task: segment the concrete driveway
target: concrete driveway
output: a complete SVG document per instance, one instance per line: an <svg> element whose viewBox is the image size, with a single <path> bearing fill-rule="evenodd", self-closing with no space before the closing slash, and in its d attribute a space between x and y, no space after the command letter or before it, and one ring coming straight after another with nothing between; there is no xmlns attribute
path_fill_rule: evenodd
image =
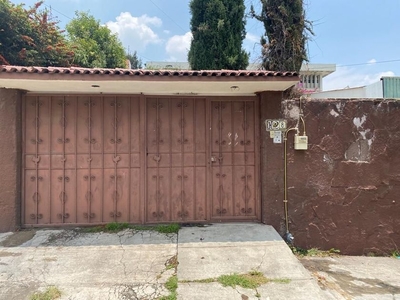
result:
<svg viewBox="0 0 400 300"><path fill-rule="evenodd" d="M270 226L259 224L244 224L217 224L201 227L184 227L176 234L162 234L157 232L128 229L115 233L86 233L79 229L71 230L31 230L5 234L0 234L0 299L29 299L33 293L46 290L49 286L55 286L62 294L61 299L182 299L186 300L199 299L227 299L231 300L264 299L274 300L279 299L353 299L346 296L352 293L338 292L337 288L321 285L320 279L313 270L308 271L293 254L275 230ZM259 286L244 288L239 285L225 286L220 279L257 273L264 280ZM385 299L378 296L387 296L380 290L369 289L368 299ZM175 295L164 285L173 278L177 278L178 283ZM397 265L390 270L399 278ZM392 298L386 299L400 299L393 289ZM338 285L342 282L331 277ZM389 282L392 286L396 287L396 282ZM368 272L368 268L364 268L361 272ZM391 263L398 262L392 258Z"/></svg>
<svg viewBox="0 0 400 300"><path fill-rule="evenodd" d="M32 238L16 247L6 247L0 248L0 299L29 299L34 292L45 289L49 286L56 286L62 293L62 299L156 299L170 293L163 285L175 270L166 270L166 263L177 254L177 235L167 235L154 232L127 230L116 233L83 233L77 230L41 230L36 232ZM15 235L3 236L3 245L12 244L14 240L20 240L22 235L28 235L34 231L16 233Z"/></svg>

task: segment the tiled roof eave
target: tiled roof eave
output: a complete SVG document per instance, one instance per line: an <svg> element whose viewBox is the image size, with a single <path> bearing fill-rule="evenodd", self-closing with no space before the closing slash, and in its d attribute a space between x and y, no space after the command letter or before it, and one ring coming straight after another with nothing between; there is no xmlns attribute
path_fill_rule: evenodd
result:
<svg viewBox="0 0 400 300"><path fill-rule="evenodd" d="M112 69L92 68L94 69L71 67L35 67L13 66L4 66L0 66L0 79L3 73L10 74L46 74L51 76L52 74L63 75L69 75L94 76L92 75L111 77L116 77L157 78L184 78L188 77L193 78L200 78L205 77L210 78L254 78L264 78L264 80L267 78L273 79L272 78L285 80L289 79L295 79L298 77L298 73L294 72L280 72L261 70L202 70L198 71L192 70L157 70L135 69Z"/></svg>

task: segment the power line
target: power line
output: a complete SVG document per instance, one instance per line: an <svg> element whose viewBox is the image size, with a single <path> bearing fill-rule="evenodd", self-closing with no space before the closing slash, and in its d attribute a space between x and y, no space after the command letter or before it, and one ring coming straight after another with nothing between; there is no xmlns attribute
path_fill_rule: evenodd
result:
<svg viewBox="0 0 400 300"><path fill-rule="evenodd" d="M352 66L369 65L378 64L394 62L400 62L400 59L395 59L395 60L379 61L370 62L364 63L358 63L354 64L342 65L336 66L339 67L345 67Z"/></svg>
<svg viewBox="0 0 400 300"><path fill-rule="evenodd" d="M396 62L400 62L400 59L394 59L394 60L376 61L372 62L360 63L350 64L344 65L328 64L331 65L335 65L336 68L350 67L353 66L364 66L369 65L380 64ZM319 67L318 70L330 69L331 67L329 66L325 66L327 67ZM304 65L311 64L311 65L314 63L309 63L305 62Z"/></svg>
<svg viewBox="0 0 400 300"><path fill-rule="evenodd" d="M185 34L187 30L182 27L176 22L166 13L157 5L152 1L154 0L150 0L151 3L156 7L166 16L176 25L177 25Z"/></svg>
<svg viewBox="0 0 400 300"><path fill-rule="evenodd" d="M46 5L48 4L43 3L43 5L49 8L51 12L53 10L61 15L62 15L67 18L71 20L73 20L73 19L61 12L55 9L50 6Z"/></svg>

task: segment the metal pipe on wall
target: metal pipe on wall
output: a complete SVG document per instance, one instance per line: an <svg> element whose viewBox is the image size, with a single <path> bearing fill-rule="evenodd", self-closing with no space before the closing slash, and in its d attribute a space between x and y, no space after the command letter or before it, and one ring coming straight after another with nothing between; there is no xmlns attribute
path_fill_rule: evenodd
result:
<svg viewBox="0 0 400 300"><path fill-rule="evenodd" d="M296 134L299 134L299 121L301 120L303 127L303 135L306 135L306 128L305 121L303 117L302 100L303 95L299 100L299 119L295 127L292 127L287 130L286 131L284 135L284 201L283 199L284 206L285 222L286 232L284 236L284 240L285 239L287 243L292 244L294 239L293 235L290 233L289 228L289 222L288 205L288 201L287 174L287 144L288 132L296 130Z"/></svg>

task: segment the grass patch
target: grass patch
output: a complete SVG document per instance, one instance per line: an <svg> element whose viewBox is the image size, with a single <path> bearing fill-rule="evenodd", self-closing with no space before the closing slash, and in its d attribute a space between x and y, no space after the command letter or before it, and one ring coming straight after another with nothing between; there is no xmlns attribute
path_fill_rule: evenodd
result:
<svg viewBox="0 0 400 300"><path fill-rule="evenodd" d="M169 290L170 294L168 296L164 296L159 299L161 300L175 300L177 299L177 295L176 291L178 286L178 280L176 275L172 276L171 276L165 284L165 287Z"/></svg>
<svg viewBox="0 0 400 300"><path fill-rule="evenodd" d="M394 250L393 252L392 250L391 256L395 258L399 258L400 256L400 250Z"/></svg>
<svg viewBox="0 0 400 300"><path fill-rule="evenodd" d="M173 224L163 224L152 226L137 225L133 225L129 228L131 228L138 231L155 231L160 233L164 233L168 234L173 233L178 233L179 229L180 229L180 225L175 223L171 223Z"/></svg>
<svg viewBox="0 0 400 300"><path fill-rule="evenodd" d="M235 288L236 286L240 286L244 288L255 289L260 286L269 282L284 283L286 284L290 282L290 279L283 278L273 279L266 278L263 273L256 270L253 270L248 273L244 274L236 274L236 273L228 275L222 275L216 278L210 278L195 280L190 280L180 281L183 283L188 283L192 282L201 283L208 283L217 282L224 286L229 286Z"/></svg>
<svg viewBox="0 0 400 300"><path fill-rule="evenodd" d="M112 222L113 223L109 223L104 226L105 231L112 232L116 232L124 230L130 228L129 224L128 223L124 223Z"/></svg>
<svg viewBox="0 0 400 300"><path fill-rule="evenodd" d="M113 222L100 226L90 227L82 228L81 231L87 233L109 232L113 233L116 232L117 232L130 228L130 225L127 223L123 223Z"/></svg>
<svg viewBox="0 0 400 300"><path fill-rule="evenodd" d="M243 274L237 274L223 275L217 278L217 280L221 285L226 286L230 286L234 288L237 286L241 286L241 287L250 289L254 289L260 286L260 285L268 283L269 281L262 273L258 272L249 272L251 273Z"/></svg>
<svg viewBox="0 0 400 300"><path fill-rule="evenodd" d="M79 231L86 233L96 233L104 231L104 226L97 226L93 227L88 227L80 228Z"/></svg>
<svg viewBox="0 0 400 300"><path fill-rule="evenodd" d="M178 233L179 229L180 229L180 225L178 224L172 223L174 224L161 225L157 225L155 229L157 232L162 233Z"/></svg>
<svg viewBox="0 0 400 300"><path fill-rule="evenodd" d="M180 229L180 225L175 223L162 225L164 224L151 226L139 225L131 225L127 223L112 222L105 225L92 227L82 228L81 231L87 233L109 232L112 233L118 232L127 229L132 229L138 231L154 231L167 234L174 233L178 233L179 229Z"/></svg>
<svg viewBox="0 0 400 300"><path fill-rule="evenodd" d="M326 257L338 255L340 254L340 250L333 248L332 248L328 250L321 250L317 248L305 249L298 247L296 247L292 246L291 249L294 254L301 257L307 256L316 257Z"/></svg>
<svg viewBox="0 0 400 300"><path fill-rule="evenodd" d="M51 286L50 286L43 292L37 292L31 296L30 300L52 300L59 299L61 296L61 292L57 287Z"/></svg>

